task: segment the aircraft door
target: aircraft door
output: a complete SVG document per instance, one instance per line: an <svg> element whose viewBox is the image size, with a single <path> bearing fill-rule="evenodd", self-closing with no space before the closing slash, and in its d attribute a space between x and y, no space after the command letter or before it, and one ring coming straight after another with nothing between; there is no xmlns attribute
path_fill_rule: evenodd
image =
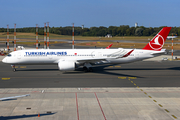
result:
<svg viewBox="0 0 180 120"><path fill-rule="evenodd" d="M17 58L20 59L21 59L21 52L18 52L17 54Z"/></svg>
<svg viewBox="0 0 180 120"><path fill-rule="evenodd" d="M135 54L135 58L139 58L139 53L137 51Z"/></svg>
<svg viewBox="0 0 180 120"><path fill-rule="evenodd" d="M94 51L91 53L93 58L98 58L102 57L102 53L100 52Z"/></svg>
<svg viewBox="0 0 180 120"><path fill-rule="evenodd" d="M94 59L97 55L97 52L95 51L94 50L91 54Z"/></svg>
<svg viewBox="0 0 180 120"><path fill-rule="evenodd" d="M98 52L98 57L102 57L102 53L100 52Z"/></svg>

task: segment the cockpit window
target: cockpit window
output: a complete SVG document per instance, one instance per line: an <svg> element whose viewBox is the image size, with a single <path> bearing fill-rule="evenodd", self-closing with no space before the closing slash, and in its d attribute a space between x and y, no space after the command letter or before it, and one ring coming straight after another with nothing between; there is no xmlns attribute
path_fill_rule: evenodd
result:
<svg viewBox="0 0 180 120"><path fill-rule="evenodd" d="M10 57L13 55L9 54L6 56Z"/></svg>

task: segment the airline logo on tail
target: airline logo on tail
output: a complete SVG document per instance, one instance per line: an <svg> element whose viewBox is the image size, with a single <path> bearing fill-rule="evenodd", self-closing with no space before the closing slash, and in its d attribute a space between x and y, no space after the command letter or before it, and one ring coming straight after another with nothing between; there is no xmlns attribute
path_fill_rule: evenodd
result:
<svg viewBox="0 0 180 120"><path fill-rule="evenodd" d="M169 33L171 29L171 27L164 27L150 42L142 49L145 50L151 50L160 51L162 48Z"/></svg>
<svg viewBox="0 0 180 120"><path fill-rule="evenodd" d="M164 44L164 38L160 35L156 35L156 37L154 39L149 42L149 46L154 50L158 50L162 48Z"/></svg>

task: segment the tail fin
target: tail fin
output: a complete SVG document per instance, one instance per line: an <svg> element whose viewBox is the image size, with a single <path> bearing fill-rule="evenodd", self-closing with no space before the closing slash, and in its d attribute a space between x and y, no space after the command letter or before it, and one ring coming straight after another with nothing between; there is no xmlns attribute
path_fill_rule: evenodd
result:
<svg viewBox="0 0 180 120"><path fill-rule="evenodd" d="M169 33L171 29L171 27L164 27L150 42L142 49L145 50L150 50L161 51L162 48L164 44Z"/></svg>
<svg viewBox="0 0 180 120"><path fill-rule="evenodd" d="M109 49L113 44L110 44L110 45L105 48L105 49Z"/></svg>

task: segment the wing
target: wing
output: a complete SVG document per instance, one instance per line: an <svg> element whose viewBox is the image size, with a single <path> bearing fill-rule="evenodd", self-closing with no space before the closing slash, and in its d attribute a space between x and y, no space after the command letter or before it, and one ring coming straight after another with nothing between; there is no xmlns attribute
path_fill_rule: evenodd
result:
<svg viewBox="0 0 180 120"><path fill-rule="evenodd" d="M80 62L85 62L94 63L102 61L108 61L107 58L86 58L88 59L84 58L86 59L78 59L75 61Z"/></svg>
<svg viewBox="0 0 180 120"><path fill-rule="evenodd" d="M166 49L162 49L161 51L152 51L151 55L155 55L162 54L166 52Z"/></svg>
<svg viewBox="0 0 180 120"><path fill-rule="evenodd" d="M115 59L127 57L134 51L134 49L129 51L123 51L120 55L119 53L117 57L117 53L109 55L109 57L97 58L90 58L78 59L75 61L80 62L94 62L92 63L97 62L104 61L108 61L108 59Z"/></svg>
<svg viewBox="0 0 180 120"><path fill-rule="evenodd" d="M30 94L25 94L27 95L14 96L10 97L0 98L1 102L3 100L7 100L17 98L30 96Z"/></svg>

